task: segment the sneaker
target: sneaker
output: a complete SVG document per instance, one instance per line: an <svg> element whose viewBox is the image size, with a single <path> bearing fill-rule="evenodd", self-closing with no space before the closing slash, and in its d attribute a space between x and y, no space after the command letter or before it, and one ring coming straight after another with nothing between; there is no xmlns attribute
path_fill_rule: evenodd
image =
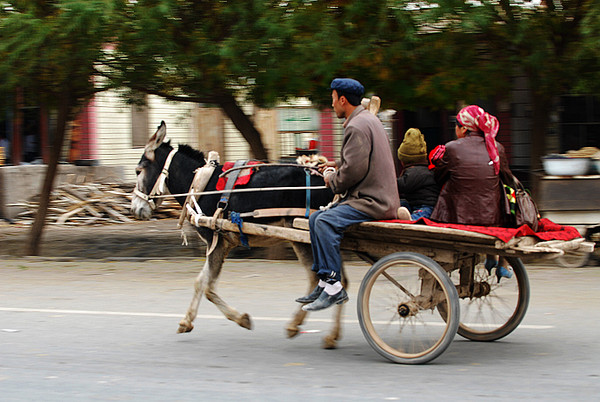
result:
<svg viewBox="0 0 600 402"><path fill-rule="evenodd" d="M411 221L411 214L409 210L405 207L399 207L397 211L397 219L400 220L407 221Z"/></svg>
<svg viewBox="0 0 600 402"><path fill-rule="evenodd" d="M323 291L316 301L313 302L302 307L303 311L317 311L325 309L335 304L341 304L347 302L349 298L346 291L342 288L339 292L333 295L330 295Z"/></svg>
<svg viewBox="0 0 600 402"><path fill-rule="evenodd" d="M324 287L320 287L318 284L309 295L298 298L295 301L299 303L304 304L311 303L318 299L321 294L322 292L323 294Z"/></svg>
<svg viewBox="0 0 600 402"><path fill-rule="evenodd" d="M499 283L501 278L505 278L509 279L512 278L513 274L512 269L501 266L496 267L496 275Z"/></svg>

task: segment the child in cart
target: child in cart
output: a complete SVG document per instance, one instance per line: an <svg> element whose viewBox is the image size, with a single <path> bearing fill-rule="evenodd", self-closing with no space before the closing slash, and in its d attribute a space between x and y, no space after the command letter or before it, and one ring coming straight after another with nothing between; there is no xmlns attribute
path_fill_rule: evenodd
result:
<svg viewBox="0 0 600 402"><path fill-rule="evenodd" d="M440 191L440 187L435 180L433 172L428 168L427 147L424 137L420 130L415 128L411 128L405 133L403 141L397 151L398 158L402 164L403 169L401 174L397 181L398 190L401 200L401 207L398 215L400 220L409 220L414 221L420 218L429 218L436 204Z"/></svg>

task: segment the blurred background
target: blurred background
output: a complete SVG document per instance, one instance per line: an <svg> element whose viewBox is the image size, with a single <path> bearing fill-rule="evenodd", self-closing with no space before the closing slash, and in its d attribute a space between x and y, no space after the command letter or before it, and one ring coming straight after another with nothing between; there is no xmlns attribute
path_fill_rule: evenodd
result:
<svg viewBox="0 0 600 402"><path fill-rule="evenodd" d="M367 96L377 95L383 100L380 112L394 154L407 128L416 127L424 133L429 150L454 138L454 115L463 105L478 104L500 120L498 140L505 146L513 172L533 191L542 215L562 224L575 225L583 233L600 222L600 3L592 0L449 1L435 2L363 0L315 1L267 1L261 0L201 1L134 0L38 1L3 1L0 19L0 217L9 222L33 220L40 197L50 197L50 188L72 201L47 212L42 219L62 224L126 222L126 199L135 179L135 168L148 139L163 119L167 124L167 136L173 144L184 143L206 152L217 150L223 162L251 158L274 161L294 160L300 154L319 153L335 159L341 146L342 124L332 112L329 84L334 77L354 77L364 84ZM101 194L124 198L90 213L89 208L65 217L77 204Z"/></svg>

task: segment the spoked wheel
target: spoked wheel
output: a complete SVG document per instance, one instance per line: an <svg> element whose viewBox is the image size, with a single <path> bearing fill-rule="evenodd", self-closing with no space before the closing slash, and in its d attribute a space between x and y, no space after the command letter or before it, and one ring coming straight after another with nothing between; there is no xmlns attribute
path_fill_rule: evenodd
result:
<svg viewBox="0 0 600 402"><path fill-rule="evenodd" d="M511 278L502 277L499 282L494 269L489 273L482 263L474 267L474 279L469 290L460 288L460 270L451 271L451 277L453 281L459 288L459 299L461 320L458 330L458 334L470 340L477 341L493 341L504 337L516 329L524 317L528 306L530 295L529 280L524 266L519 258L511 257L505 257L513 269L513 274ZM444 305L439 305L438 308L442 317L446 314Z"/></svg>
<svg viewBox="0 0 600 402"><path fill-rule="evenodd" d="M407 252L402 252L389 255L376 262L369 270L362 281L358 296L358 317L363 334L371 346L384 357L396 363L419 364L431 361L443 353L453 340L459 324L459 308L457 291L447 274L435 261L420 254ZM436 311L436 307L441 303L450 307L444 320Z"/></svg>

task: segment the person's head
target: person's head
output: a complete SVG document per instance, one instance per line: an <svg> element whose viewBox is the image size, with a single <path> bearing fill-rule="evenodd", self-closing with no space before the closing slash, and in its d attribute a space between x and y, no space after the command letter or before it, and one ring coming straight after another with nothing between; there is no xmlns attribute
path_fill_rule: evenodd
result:
<svg viewBox="0 0 600 402"><path fill-rule="evenodd" d="M338 118L348 117L352 112L361 102L364 92L364 88L362 84L356 80L348 78L336 78L331 83L330 87L332 91L332 106Z"/></svg>
<svg viewBox="0 0 600 402"><path fill-rule="evenodd" d="M461 109L456 117L456 122L455 131L458 138L464 137L468 131L475 133L482 132L484 135L485 145L491 160L493 162L495 173L498 174L499 170L499 157L495 138L499 129L499 123L496 117L488 113L480 107L475 105L471 105Z"/></svg>
<svg viewBox="0 0 600 402"><path fill-rule="evenodd" d="M397 151L398 158L405 166L417 163L427 163L427 146L423 135L419 129L411 128L406 131L403 140Z"/></svg>
<svg viewBox="0 0 600 402"><path fill-rule="evenodd" d="M463 108L459 111L456 117L456 124L455 129L457 137L461 138L465 136L467 132L479 133L478 132L488 135L493 133L493 137L496 136L499 126L498 120L494 116L489 114L481 107L475 105L471 105Z"/></svg>

